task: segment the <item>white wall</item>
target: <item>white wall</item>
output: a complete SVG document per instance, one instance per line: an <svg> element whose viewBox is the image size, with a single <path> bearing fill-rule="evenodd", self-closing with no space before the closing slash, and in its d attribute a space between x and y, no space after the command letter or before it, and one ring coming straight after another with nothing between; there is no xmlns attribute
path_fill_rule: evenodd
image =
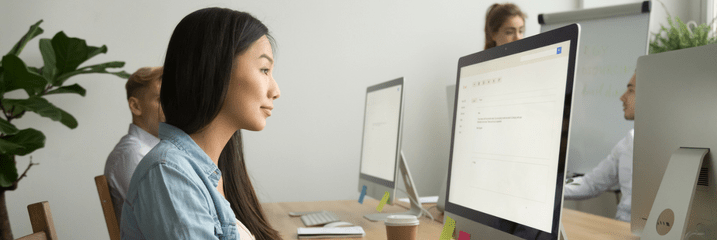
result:
<svg viewBox="0 0 717 240"><path fill-rule="evenodd" d="M220 6L250 12L268 25L278 43L277 62L275 76L283 94L275 103L276 108L264 131L245 133L245 146L248 165L261 200L268 202L356 199L364 97L367 86L402 76L406 78L406 114L403 146L420 195L436 195L447 165L450 125L447 118L445 86L454 82L458 57L482 50L484 15L490 1L386 1L382 0L346 1L325 0L285 1L225 1L208 3L196 1L94 1L90 0L42 1L0 1L0 52L5 53L38 19L44 19L42 38L50 38L61 29L71 36L86 39L90 45L107 45L110 51L93 59L91 63L119 60L127 63L125 70L131 73L140 67L162 65L167 42L176 23L189 12L208 6ZM47 135L46 147L33 153L33 160L41 164L32 168L17 190L7 193L7 203L14 234L18 237L32 232L25 205L44 200L50 201L58 235L62 239L108 239L93 177L102 174L106 155L126 132L130 119L123 88L124 80L108 75L89 75L71 79L70 84L77 82L88 90L85 98L75 95L47 97L50 101L74 115L80 123L75 131L31 113L14 122L19 128L35 127ZM531 1L515 1L528 13L527 36L538 33L537 14L572 10L577 8L576 0ZM42 66L37 40L32 40L21 56L30 66ZM18 166L21 172L28 163L28 157L19 157Z"/></svg>

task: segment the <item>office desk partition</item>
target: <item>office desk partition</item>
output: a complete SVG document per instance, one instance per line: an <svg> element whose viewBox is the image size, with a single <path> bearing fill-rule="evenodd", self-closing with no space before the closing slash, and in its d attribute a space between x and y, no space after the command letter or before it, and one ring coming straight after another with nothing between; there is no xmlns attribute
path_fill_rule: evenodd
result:
<svg viewBox="0 0 717 240"><path fill-rule="evenodd" d="M272 225L281 235L283 239L297 239L297 228L304 226L299 217L289 217L288 212L318 211L323 210L334 212L341 221L349 222L362 227L366 233L365 239L378 240L387 238L384 222L372 222L365 219L363 215L377 212L375 208L379 204L378 200L366 198L363 204L359 204L356 200L324 201L314 202L298 202L266 203L262 204L267 218ZM571 240L638 239L640 238L631 234L629 223L568 209L563 209L563 216L562 220L569 239ZM443 215L434 208L429 210L434 217L436 221L432 221L426 217L421 217L418 232L418 240L438 240L443 227ZM398 213L405 212L409 205L397 201L396 205L385 205L382 212L387 213ZM436 204L423 204L424 208L430 208Z"/></svg>

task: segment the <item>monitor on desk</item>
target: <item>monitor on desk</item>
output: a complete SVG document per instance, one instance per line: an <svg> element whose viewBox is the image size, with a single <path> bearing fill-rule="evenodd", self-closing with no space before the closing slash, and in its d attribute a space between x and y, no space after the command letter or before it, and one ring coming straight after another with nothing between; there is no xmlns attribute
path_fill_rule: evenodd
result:
<svg viewBox="0 0 717 240"><path fill-rule="evenodd" d="M409 170L407 162L401 148L401 144L404 97L403 78L393 79L367 88L364 116L364 120L358 191L362 192L365 186L366 196L376 199L381 200L388 191L387 204L393 204L396 194L398 173L401 173L407 195L411 201L411 207L409 211L402 213L374 213L363 216L372 221L385 221L388 216L397 214L402 215L412 215L420 217L423 211L418 195Z"/></svg>
<svg viewBox="0 0 717 240"><path fill-rule="evenodd" d="M633 232L645 239L649 232L653 232L669 224L672 228L663 236L670 236L669 239L682 239L682 232L699 234L701 231L707 235L687 239L717 239L717 177L715 173L715 152L717 148L717 70L717 43L705 46L696 47L644 56L639 58L637 64L635 92L635 122L631 227ZM701 149L709 151L699 163L689 159L676 158L683 150L694 151ZM693 174L680 174L671 177L669 173L672 165L682 167L689 164L693 166L686 168ZM674 222L661 219L661 214L671 208ZM674 201L678 204L660 204L660 200ZM648 218L660 217L650 224ZM666 197L660 198L662 191L666 191Z"/></svg>
<svg viewBox="0 0 717 240"><path fill-rule="evenodd" d="M482 239L557 239L559 234L564 177L567 158L568 137L579 31L579 25L574 24L460 58L458 68L445 209L445 215L456 221L455 237L462 231Z"/></svg>
<svg viewBox="0 0 717 240"><path fill-rule="evenodd" d="M399 78L368 87L366 94L364 117L363 134L360 159L359 192L366 186L366 196L381 200L385 192L389 192L388 204L392 204L395 196L396 174L396 168L399 155L401 140L401 128L403 108L403 78Z"/></svg>

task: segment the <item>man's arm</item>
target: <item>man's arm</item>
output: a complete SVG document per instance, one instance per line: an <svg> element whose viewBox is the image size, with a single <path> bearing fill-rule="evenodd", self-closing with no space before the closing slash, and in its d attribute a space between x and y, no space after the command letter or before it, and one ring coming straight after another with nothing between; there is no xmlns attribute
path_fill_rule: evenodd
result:
<svg viewBox="0 0 717 240"><path fill-rule="evenodd" d="M585 174L583 177L577 178L571 183L566 183L564 189L564 198L567 200L580 200L592 198L598 196L603 192L613 186L619 183L618 174L618 164L620 149L625 143L626 139L624 138L614 147L609 155L603 160L590 172Z"/></svg>
<svg viewBox="0 0 717 240"><path fill-rule="evenodd" d="M118 221L121 219L122 206L126 198L126 194L129 188L132 175L143 155L141 155L138 151L129 149L116 148L110 153L104 173L107 181Z"/></svg>

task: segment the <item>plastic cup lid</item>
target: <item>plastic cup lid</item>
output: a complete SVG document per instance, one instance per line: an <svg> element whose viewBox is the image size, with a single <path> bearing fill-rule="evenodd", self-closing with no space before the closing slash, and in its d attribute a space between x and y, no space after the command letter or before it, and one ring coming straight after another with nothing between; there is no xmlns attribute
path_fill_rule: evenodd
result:
<svg viewBox="0 0 717 240"><path fill-rule="evenodd" d="M387 220L385 221L385 225L388 226L412 226L419 225L419 221L416 216L410 215L390 215L392 216L388 216Z"/></svg>

